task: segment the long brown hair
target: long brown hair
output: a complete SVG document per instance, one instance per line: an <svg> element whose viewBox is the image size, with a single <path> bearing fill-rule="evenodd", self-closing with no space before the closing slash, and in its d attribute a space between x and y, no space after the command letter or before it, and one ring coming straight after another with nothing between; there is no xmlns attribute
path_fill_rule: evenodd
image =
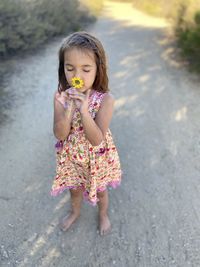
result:
<svg viewBox="0 0 200 267"><path fill-rule="evenodd" d="M86 32L82 31L78 32L75 32L71 34L66 38L63 41L59 50L59 57L58 80L58 90L59 92L64 91L68 88L70 87L65 76L64 69L64 52L71 48L76 47L80 49L88 50L93 52L95 57L97 68L96 77L93 84L93 89L100 92L105 92L109 91L108 86L108 77L107 72L106 57L104 49L101 43L97 38Z"/></svg>

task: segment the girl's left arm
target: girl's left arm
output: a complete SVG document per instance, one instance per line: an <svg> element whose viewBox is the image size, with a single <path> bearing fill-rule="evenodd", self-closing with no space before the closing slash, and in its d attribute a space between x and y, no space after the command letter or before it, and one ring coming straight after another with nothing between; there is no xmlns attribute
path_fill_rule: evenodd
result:
<svg viewBox="0 0 200 267"><path fill-rule="evenodd" d="M109 127L110 122L112 117L114 104L114 99L112 95L108 93L104 96L100 108L96 116L95 120L93 119L88 111L81 112L82 121L85 134L90 143L94 146L98 146L103 140Z"/></svg>

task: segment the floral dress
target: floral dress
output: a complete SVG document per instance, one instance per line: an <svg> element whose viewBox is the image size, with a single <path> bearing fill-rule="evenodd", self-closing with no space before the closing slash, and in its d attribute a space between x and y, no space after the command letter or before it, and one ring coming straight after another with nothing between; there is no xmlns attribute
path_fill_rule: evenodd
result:
<svg viewBox="0 0 200 267"><path fill-rule="evenodd" d="M98 202L97 192L105 190L107 186L116 187L121 183L121 170L119 157L112 136L111 132L108 128L105 139L97 146L92 146L86 137L82 125L80 112L76 109L73 116L71 130L66 140L56 142L56 175L53 182L51 193L52 197L61 193L66 189L73 189L82 188L84 198L94 205ZM94 119L100 107L102 99L106 93L94 91L94 92L89 99L89 111L93 119Z"/></svg>

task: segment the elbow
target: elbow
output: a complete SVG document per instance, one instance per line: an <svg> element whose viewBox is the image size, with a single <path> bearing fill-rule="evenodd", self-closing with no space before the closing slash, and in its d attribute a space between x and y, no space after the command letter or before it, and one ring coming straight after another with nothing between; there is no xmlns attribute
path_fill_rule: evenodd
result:
<svg viewBox="0 0 200 267"><path fill-rule="evenodd" d="M90 142L92 146L99 146L102 142L104 140L104 136L102 135L100 138L93 140Z"/></svg>
<svg viewBox="0 0 200 267"><path fill-rule="evenodd" d="M63 141L67 138L63 136L53 135L55 136L57 140L62 141Z"/></svg>
<svg viewBox="0 0 200 267"><path fill-rule="evenodd" d="M58 132L54 129L53 128L53 132L56 139L64 141L67 137L67 134L65 135Z"/></svg>
<svg viewBox="0 0 200 267"><path fill-rule="evenodd" d="M65 139L64 136L59 135L55 133L54 134L55 138L58 140L63 141Z"/></svg>
<svg viewBox="0 0 200 267"><path fill-rule="evenodd" d="M90 142L92 146L99 146L101 143L102 142Z"/></svg>

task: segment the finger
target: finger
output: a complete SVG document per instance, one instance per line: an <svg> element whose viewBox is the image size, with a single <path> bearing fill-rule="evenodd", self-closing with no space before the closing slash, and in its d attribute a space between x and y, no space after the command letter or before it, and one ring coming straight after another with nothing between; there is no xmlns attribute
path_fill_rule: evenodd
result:
<svg viewBox="0 0 200 267"><path fill-rule="evenodd" d="M69 99L69 94L65 92L61 92L61 95L59 95L65 99Z"/></svg>
<svg viewBox="0 0 200 267"><path fill-rule="evenodd" d="M77 91L73 91L75 92L70 92L69 95L73 95L76 96L77 95L78 96L85 97L85 94L82 93Z"/></svg>
<svg viewBox="0 0 200 267"><path fill-rule="evenodd" d="M84 101L84 100L83 96L75 95L70 94L70 98L73 99L77 100Z"/></svg>
<svg viewBox="0 0 200 267"><path fill-rule="evenodd" d="M71 87L66 90L64 91L67 93L72 93L77 92L75 88Z"/></svg>
<svg viewBox="0 0 200 267"><path fill-rule="evenodd" d="M62 96L66 96L67 92L66 94L66 91L62 91L60 95Z"/></svg>
<svg viewBox="0 0 200 267"><path fill-rule="evenodd" d="M72 96L78 96L84 98L85 98L85 95L82 93L71 93L69 94L70 98Z"/></svg>

